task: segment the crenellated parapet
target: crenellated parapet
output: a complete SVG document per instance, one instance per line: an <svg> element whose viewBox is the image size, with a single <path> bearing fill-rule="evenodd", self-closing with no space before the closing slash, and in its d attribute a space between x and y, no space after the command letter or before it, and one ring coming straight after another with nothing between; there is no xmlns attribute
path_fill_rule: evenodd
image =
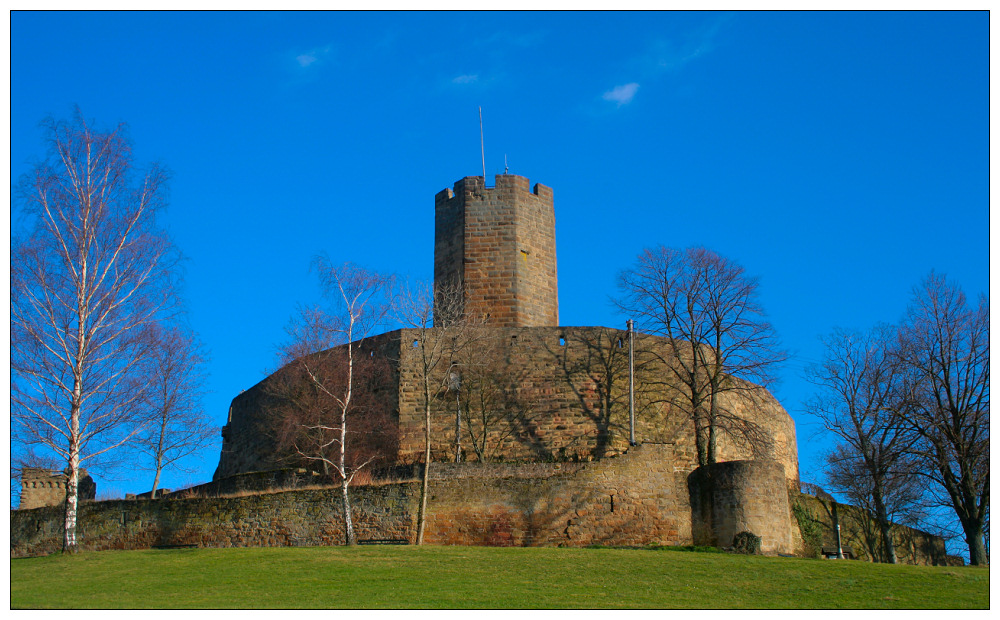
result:
<svg viewBox="0 0 1000 620"><path fill-rule="evenodd" d="M21 491L19 509L28 509L46 506L54 506L65 502L68 477L67 473L60 471L55 471L44 468L26 467L21 471ZM79 473L78 492L79 500L93 500L96 495L96 484L86 471L81 469Z"/></svg>

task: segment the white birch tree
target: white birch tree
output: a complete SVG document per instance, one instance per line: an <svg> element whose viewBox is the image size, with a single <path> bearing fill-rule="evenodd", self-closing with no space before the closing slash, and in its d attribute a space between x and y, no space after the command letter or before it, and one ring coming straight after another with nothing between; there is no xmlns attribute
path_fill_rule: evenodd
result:
<svg viewBox="0 0 1000 620"><path fill-rule="evenodd" d="M139 428L137 417L148 384L140 373L156 345L151 330L174 303L173 274L177 256L165 234L157 227L155 214L164 206L165 175L157 166L137 174L123 124L108 132L94 130L77 111L73 122L46 121L50 155L21 180L19 190L24 214L31 219L31 233L11 239L11 400L12 436L25 447L45 449L66 463L68 479L65 509L63 551L77 550L78 481L81 465L114 450L132 438Z"/></svg>
<svg viewBox="0 0 1000 620"><path fill-rule="evenodd" d="M283 442L305 462L316 464L340 482L346 545L354 545L356 541L348 489L357 473L380 456L377 451L366 455L363 445L360 451L351 445L352 436L357 437L359 429L351 425L360 414L370 413L371 393L359 384L371 380L377 359L361 352L365 340L381 323L390 308L387 299L392 279L349 263L334 266L326 256L314 259L324 296L333 304L327 309L308 308L303 310L288 330L293 339L283 350L283 358L291 367L283 372L304 376L312 396L294 403L294 411L285 421ZM287 394L284 399L293 401Z"/></svg>

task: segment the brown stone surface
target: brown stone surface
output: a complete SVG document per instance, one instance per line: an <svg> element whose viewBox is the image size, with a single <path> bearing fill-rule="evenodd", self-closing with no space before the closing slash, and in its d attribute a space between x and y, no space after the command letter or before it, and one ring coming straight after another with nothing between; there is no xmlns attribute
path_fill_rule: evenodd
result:
<svg viewBox="0 0 1000 620"><path fill-rule="evenodd" d="M673 445L644 444L630 449L626 454L590 463L548 464L548 472L540 471L537 464L513 465L488 464L481 466L477 477L461 477L448 468L435 469L430 489L430 505L425 541L431 544L510 546L552 546L689 544L691 540L691 511L682 475L672 469ZM530 471L530 477L522 475L522 467ZM475 464L449 467L457 469Z"/></svg>
<svg viewBox="0 0 1000 620"><path fill-rule="evenodd" d="M789 493L789 505L794 508L798 504L798 512L807 522L812 522L819 535L817 540L804 540L795 512L791 512L791 525L793 540L796 544L796 552L813 558L821 548L836 548L837 544L834 514L832 501L819 499L813 496L792 489ZM930 565L955 565L955 556L947 556L943 538L926 532L895 524L892 528L898 561L905 564ZM837 504L837 520L841 525L841 545L851 547L858 558L870 561L880 555L877 524L860 509L851 505ZM959 557L957 565L963 565Z"/></svg>
<svg viewBox="0 0 1000 620"><path fill-rule="evenodd" d="M690 511L684 477L671 468L673 445L639 445L621 456L588 463L543 463L509 464L488 463L434 464L425 541L431 544L452 544L504 546L616 544L620 545L679 544L690 542ZM342 517L338 488L244 495L236 497L89 502L81 507L78 529L81 550L139 549L157 545L191 544L206 547L343 545ZM350 488L358 540L413 539L419 486L416 481ZM59 550L61 511L52 507L15 512L11 519L12 556L36 555Z"/></svg>
<svg viewBox="0 0 1000 620"><path fill-rule="evenodd" d="M343 514L339 488L248 495L239 497L86 502L79 510L77 536L81 550L142 549L160 545L195 545L201 547L319 546L344 544ZM414 490L420 491L413 483L351 488L352 511L357 540L407 539L414 529ZM61 544L61 510L55 507L12 512L11 529L11 553L14 558L57 552Z"/></svg>
<svg viewBox="0 0 1000 620"><path fill-rule="evenodd" d="M789 552L782 539L800 551L799 529L788 508L790 501L781 464L772 462L726 463L715 466L717 487L706 495L693 492L688 473L674 470L675 445L647 443L598 461L578 463L432 463L426 542L432 544L519 546L643 545L652 544L681 545L701 542L708 518L720 529L717 542L724 546L737 530L748 529L761 536L765 552ZM183 498L183 492L161 500L85 502L79 514L79 541L83 550L139 549L157 545L187 544L208 547L255 546L311 546L344 544L339 488L288 491L217 498ZM414 540L420 483L412 481L350 488L358 540ZM58 506L11 512L11 554L16 557L56 552L61 544L62 511ZM908 563L946 564L942 539L898 526L901 560ZM830 545L829 506L795 491L790 503L804 502L824 529L824 545ZM264 473L225 483L225 488L257 485ZM841 523L848 533L857 515L841 505ZM849 538L856 551L863 547Z"/></svg>

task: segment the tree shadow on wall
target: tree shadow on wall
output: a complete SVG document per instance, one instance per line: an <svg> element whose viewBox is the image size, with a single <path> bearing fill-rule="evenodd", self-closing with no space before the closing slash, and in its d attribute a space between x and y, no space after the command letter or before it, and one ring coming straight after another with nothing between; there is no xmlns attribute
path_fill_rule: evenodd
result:
<svg viewBox="0 0 1000 620"><path fill-rule="evenodd" d="M543 408L533 386L533 378L527 367L513 364L507 359L498 358L491 360L481 360L476 364L468 364L463 367L461 388L464 431L479 461L490 462L511 454L508 446L515 444L533 460L552 461L554 456L551 447L539 431L538 420ZM454 415L458 401L448 397L449 415Z"/></svg>
<svg viewBox="0 0 1000 620"><path fill-rule="evenodd" d="M627 447L629 435L629 361L628 336L627 331L601 327L583 330L571 330L566 333L561 344L557 348L547 341L544 346L556 364L559 381L569 388L584 418L592 425L592 430L576 441L591 443L588 454L595 459L605 458L617 448ZM638 442L644 439L638 429L641 421L649 421L657 415L659 402L649 380L649 364L637 349L635 357L635 410Z"/></svg>

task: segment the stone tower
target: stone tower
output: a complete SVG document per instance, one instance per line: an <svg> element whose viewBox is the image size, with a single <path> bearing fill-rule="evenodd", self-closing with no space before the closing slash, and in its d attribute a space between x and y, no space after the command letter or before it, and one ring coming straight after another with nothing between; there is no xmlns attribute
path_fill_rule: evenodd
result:
<svg viewBox="0 0 1000 620"><path fill-rule="evenodd" d="M435 240L434 279L436 287L464 287L464 313L488 317L488 324L498 327L537 327L558 325L558 306L553 189L538 183L530 191L529 180L521 175L496 175L495 188L486 187L484 177L466 177L456 182L453 189L442 190L435 196Z"/></svg>

